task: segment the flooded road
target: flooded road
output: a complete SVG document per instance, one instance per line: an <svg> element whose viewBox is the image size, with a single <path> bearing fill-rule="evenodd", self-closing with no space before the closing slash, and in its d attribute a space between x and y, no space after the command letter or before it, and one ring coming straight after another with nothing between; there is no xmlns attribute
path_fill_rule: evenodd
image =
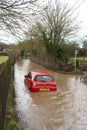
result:
<svg viewBox="0 0 87 130"><path fill-rule="evenodd" d="M28 89L24 84L24 75L28 73L31 70L38 69L50 71L48 70L39 65L32 62L28 60L19 60L15 65L15 81L14 81L16 96L16 110L18 114L19 122L21 125L21 130L87 130L87 84L85 84L80 80L82 80L80 76L67 75L61 74L55 72L49 71L53 74L54 77L56 81L58 88L57 92L45 92L31 93Z"/></svg>

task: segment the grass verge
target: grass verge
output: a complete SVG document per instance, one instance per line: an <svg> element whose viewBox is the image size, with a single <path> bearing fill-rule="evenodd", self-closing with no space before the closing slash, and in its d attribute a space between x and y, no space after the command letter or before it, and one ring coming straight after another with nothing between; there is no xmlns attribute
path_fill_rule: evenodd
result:
<svg viewBox="0 0 87 130"><path fill-rule="evenodd" d="M14 85L13 84L11 85L10 86L7 102L7 108L6 121L6 130L20 130L20 125L18 123L17 117L16 116L15 103L14 99L15 97Z"/></svg>
<svg viewBox="0 0 87 130"><path fill-rule="evenodd" d="M15 103L15 93L13 81L10 82L12 82L10 86L7 100L7 107L6 120L6 125L5 126L6 130L20 130L20 125L18 124L18 120L16 115L17 113L16 114ZM14 73L13 75L13 69L12 71L12 77L13 77ZM13 78L12 78L12 79L13 79Z"/></svg>
<svg viewBox="0 0 87 130"><path fill-rule="evenodd" d="M9 57L7 56L0 56L0 64L1 64L7 61Z"/></svg>

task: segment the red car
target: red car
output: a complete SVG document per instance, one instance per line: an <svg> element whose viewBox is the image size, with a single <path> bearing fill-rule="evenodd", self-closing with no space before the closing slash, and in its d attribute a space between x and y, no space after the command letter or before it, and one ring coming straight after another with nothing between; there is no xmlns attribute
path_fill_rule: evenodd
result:
<svg viewBox="0 0 87 130"><path fill-rule="evenodd" d="M57 89L57 87L54 79L51 73L38 71L33 71L29 72L26 76L25 74L25 80L24 80L26 85L28 86L31 92L39 92L52 91L56 91Z"/></svg>

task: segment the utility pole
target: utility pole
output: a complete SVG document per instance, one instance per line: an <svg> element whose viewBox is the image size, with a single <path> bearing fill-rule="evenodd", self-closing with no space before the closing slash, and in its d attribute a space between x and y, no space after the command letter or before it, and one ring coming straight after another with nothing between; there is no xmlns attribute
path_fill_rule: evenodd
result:
<svg viewBox="0 0 87 130"><path fill-rule="evenodd" d="M76 68L77 64L76 65L77 61L76 63L77 58L78 50L75 50L75 70L76 72Z"/></svg>

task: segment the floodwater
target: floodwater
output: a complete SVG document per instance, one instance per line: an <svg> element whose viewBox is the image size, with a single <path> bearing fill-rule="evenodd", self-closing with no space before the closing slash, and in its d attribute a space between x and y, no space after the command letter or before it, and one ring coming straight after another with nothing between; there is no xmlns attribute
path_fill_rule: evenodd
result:
<svg viewBox="0 0 87 130"><path fill-rule="evenodd" d="M58 88L57 92L43 92L31 93L25 85L24 82L24 75L28 73L31 70L37 69L38 70L45 70L49 71L50 70L48 70L37 64L30 61L30 60L24 59L26 60L19 60L15 65L15 75L14 73L15 78L14 85L15 85L16 99L15 97L16 102L16 106L17 116L19 120L19 122L21 126L21 130L87 130L87 84L84 83L82 78L80 77L82 76L77 76L64 74L60 74L52 71L50 71L52 73L56 81Z"/></svg>

